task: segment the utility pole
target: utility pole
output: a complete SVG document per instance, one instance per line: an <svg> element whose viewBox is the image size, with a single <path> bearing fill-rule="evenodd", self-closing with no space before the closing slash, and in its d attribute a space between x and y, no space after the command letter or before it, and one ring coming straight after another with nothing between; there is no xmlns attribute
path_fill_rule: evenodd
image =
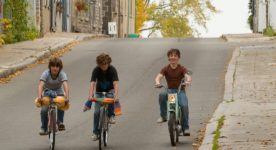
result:
<svg viewBox="0 0 276 150"><path fill-rule="evenodd" d="M266 29L269 25L269 13L268 15L269 11L268 8L269 10L269 0L264 1L266 2Z"/></svg>
<svg viewBox="0 0 276 150"><path fill-rule="evenodd" d="M120 32L121 24L121 7L120 9L121 5L120 2L121 4L121 0L118 0L118 30L117 28L118 32L117 30L118 36L119 39L121 36Z"/></svg>
<svg viewBox="0 0 276 150"><path fill-rule="evenodd" d="M43 16L43 0L40 0L40 37L44 37L44 29Z"/></svg>
<svg viewBox="0 0 276 150"><path fill-rule="evenodd" d="M137 4L135 3L138 1L134 0L135 7L134 8L134 33L136 33L136 8Z"/></svg>
<svg viewBox="0 0 276 150"><path fill-rule="evenodd" d="M129 29L130 15L130 0L128 0L128 9L127 22L127 38L129 34Z"/></svg>

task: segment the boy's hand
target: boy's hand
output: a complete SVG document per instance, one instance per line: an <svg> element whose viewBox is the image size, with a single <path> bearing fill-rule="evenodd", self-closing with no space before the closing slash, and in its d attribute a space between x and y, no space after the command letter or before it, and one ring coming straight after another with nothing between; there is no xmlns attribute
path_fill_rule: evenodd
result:
<svg viewBox="0 0 276 150"><path fill-rule="evenodd" d="M38 101L42 102L43 98L42 100L42 96L39 96L38 99Z"/></svg>
<svg viewBox="0 0 276 150"><path fill-rule="evenodd" d="M191 82L186 81L185 84L187 86L191 86Z"/></svg>
<svg viewBox="0 0 276 150"><path fill-rule="evenodd" d="M90 95L88 98L88 100L92 100L94 97L94 95Z"/></svg>
<svg viewBox="0 0 276 150"><path fill-rule="evenodd" d="M114 100L115 102L119 101L119 96L117 95L114 96Z"/></svg>
<svg viewBox="0 0 276 150"><path fill-rule="evenodd" d="M154 88L155 87L156 88L160 88L164 86L160 84L155 84Z"/></svg>

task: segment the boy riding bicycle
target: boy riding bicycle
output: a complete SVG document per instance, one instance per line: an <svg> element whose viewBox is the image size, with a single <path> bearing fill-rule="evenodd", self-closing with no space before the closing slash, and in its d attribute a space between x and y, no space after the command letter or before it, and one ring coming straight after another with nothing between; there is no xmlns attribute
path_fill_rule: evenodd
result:
<svg viewBox="0 0 276 150"><path fill-rule="evenodd" d="M103 53L96 57L97 66L93 69L90 83L89 94L89 100L92 100L94 96L97 98L99 98L103 97L103 94L97 94L101 92L105 92L109 93L105 97L114 98L115 101L119 99L118 94L118 82L119 80L116 68L115 67L111 65L112 60L110 56L107 54ZM92 138L95 142L98 139L99 129L98 129L100 113L100 108L101 104L95 102L94 121ZM108 108L108 112L109 122L113 124L115 123L115 121L114 104L109 104ZM96 94L94 95L94 90L96 90Z"/></svg>
<svg viewBox="0 0 276 150"><path fill-rule="evenodd" d="M192 80L190 75L187 74L187 69L179 63L180 55L180 51L177 49L170 49L167 53L169 64L161 69L160 73L156 76L155 81L155 85L158 86L160 85L160 82L163 77L165 77L168 85L168 92L173 92L177 93L178 87L181 83L181 80L185 77L186 81L185 85L190 85ZM179 103L179 105L183 113L182 117L183 115L182 121L183 119L182 127L185 131L185 135L190 135L189 128L189 117L188 104L188 100L185 91L185 86L183 86L182 89L178 95ZM167 120L167 103L168 95L167 91L164 91L159 94L160 113L161 117L156 121L159 123L166 122Z"/></svg>
<svg viewBox="0 0 276 150"><path fill-rule="evenodd" d="M59 96L64 96L66 103L70 102L69 101L69 92L68 81L66 73L62 70L63 66L62 61L58 58L51 58L48 65L48 69L43 72L40 78L39 84L38 87L38 99L41 103L42 102L42 98L45 96L51 97L52 95ZM40 116L41 114L41 123L42 123L40 132L38 133L41 135L47 135L48 133L48 106L42 106ZM64 118L64 111L58 108L57 119L58 128L60 131L65 130L65 125L63 124Z"/></svg>

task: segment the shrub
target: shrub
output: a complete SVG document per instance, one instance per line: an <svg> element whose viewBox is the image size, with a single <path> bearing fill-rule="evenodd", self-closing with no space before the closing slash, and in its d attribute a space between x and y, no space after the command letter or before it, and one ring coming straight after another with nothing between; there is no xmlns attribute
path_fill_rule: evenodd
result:
<svg viewBox="0 0 276 150"><path fill-rule="evenodd" d="M2 24L4 23L3 30L4 35L3 37L6 43L12 43L27 40L32 40L38 37L39 35L38 31L35 28L30 22L33 22L28 17L27 13L28 5L28 1L26 0L19 0L21 1L15 0L5 0L4 7L4 17ZM9 18L11 19L6 19Z"/></svg>
<svg viewBox="0 0 276 150"><path fill-rule="evenodd" d="M0 37L0 48L4 43L5 45L5 42L3 38L4 35L1 34Z"/></svg>
<svg viewBox="0 0 276 150"><path fill-rule="evenodd" d="M34 25L29 31L23 32L23 40L33 40L39 37L39 33L37 29L35 29Z"/></svg>
<svg viewBox="0 0 276 150"><path fill-rule="evenodd" d="M11 19L6 18L2 18L4 19L1 19L1 24L2 24L1 28L3 33L3 35L1 35L1 37L4 41L6 43L11 43L15 42L14 35L12 31L12 23Z"/></svg>
<svg viewBox="0 0 276 150"><path fill-rule="evenodd" d="M272 27L273 26L269 26L263 30L263 34L267 36L271 36L270 37L275 35L274 31Z"/></svg>

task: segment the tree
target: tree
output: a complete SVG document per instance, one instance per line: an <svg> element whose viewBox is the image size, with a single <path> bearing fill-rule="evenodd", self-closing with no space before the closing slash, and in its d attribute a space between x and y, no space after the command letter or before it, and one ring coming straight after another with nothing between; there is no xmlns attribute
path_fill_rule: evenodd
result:
<svg viewBox="0 0 276 150"><path fill-rule="evenodd" d="M148 28L141 29L141 31L148 30L152 33L157 30L161 31L163 37L184 37L193 36L198 34L197 27L200 26L206 28L206 22L208 19L208 14L217 12L216 8L213 6L209 0L160 0L160 3L152 3L148 5L147 10L148 21L153 21L153 25Z"/></svg>
<svg viewBox="0 0 276 150"><path fill-rule="evenodd" d="M28 14L27 10L29 6L29 4L27 0L19 0L21 1L15 0L5 0L4 7L4 18L12 20L11 21L11 30L10 28L8 32L7 30L5 37L5 41L6 43L10 43L22 41L27 40L32 40L38 37L38 33L33 24L33 23L29 17Z"/></svg>
<svg viewBox="0 0 276 150"><path fill-rule="evenodd" d="M251 30L253 30L253 21L254 9L254 5L253 7L254 3L253 0L249 0L249 5L248 3L249 11L249 16L247 22L249 25Z"/></svg>
<svg viewBox="0 0 276 150"><path fill-rule="evenodd" d="M148 4L147 0L136 0L136 30L135 28L136 33L139 33L139 30L143 27L145 20L146 22L147 16L146 12L147 2Z"/></svg>

